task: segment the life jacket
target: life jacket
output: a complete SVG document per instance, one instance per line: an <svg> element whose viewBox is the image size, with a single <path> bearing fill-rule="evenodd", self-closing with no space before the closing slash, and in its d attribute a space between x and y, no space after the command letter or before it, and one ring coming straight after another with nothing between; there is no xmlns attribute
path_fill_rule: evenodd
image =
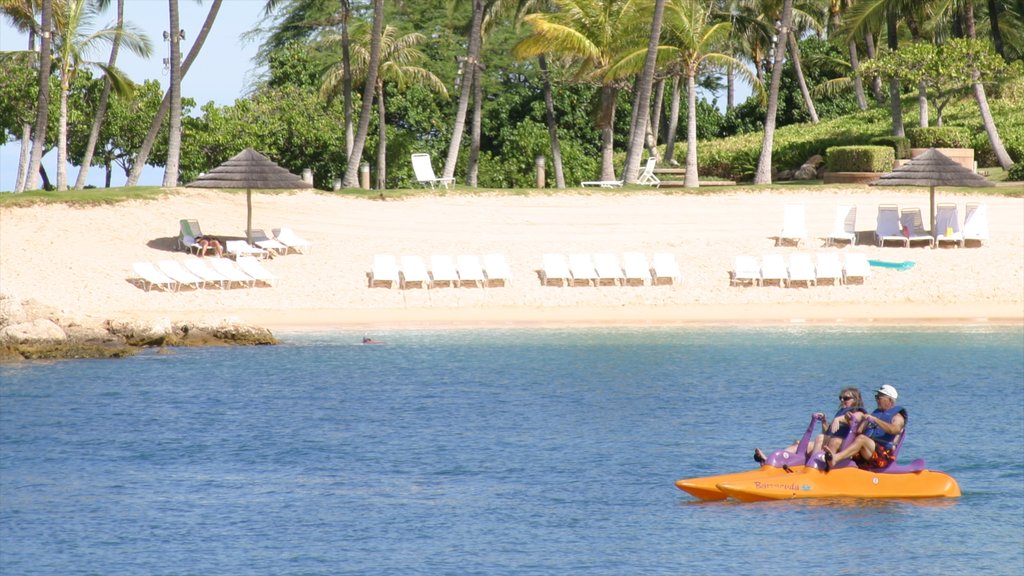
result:
<svg viewBox="0 0 1024 576"><path fill-rule="evenodd" d="M871 422L865 431L864 434L887 448L892 448L894 440L898 434L890 434L886 432L880 427ZM902 414L906 423L907 415L906 410L902 407L897 405L887 410L876 409L871 415L886 422L891 423L896 414Z"/></svg>
<svg viewBox="0 0 1024 576"><path fill-rule="evenodd" d="M844 420L842 424L837 428L835 432L830 434L836 437L845 438L849 432L849 424ZM841 418L850 412L861 410L860 408L852 408L844 407L837 411L833 417L832 421L834 421L838 418Z"/></svg>

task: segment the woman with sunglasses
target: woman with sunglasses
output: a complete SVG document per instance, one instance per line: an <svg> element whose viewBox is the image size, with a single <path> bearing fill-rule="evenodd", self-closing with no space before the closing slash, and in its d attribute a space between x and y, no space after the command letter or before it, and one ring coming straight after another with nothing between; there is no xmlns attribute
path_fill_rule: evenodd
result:
<svg viewBox="0 0 1024 576"><path fill-rule="evenodd" d="M822 433L817 436L813 442L807 446L807 455L820 450L827 446L834 452L838 450L850 430L848 414L852 412L859 412L866 413L860 391L857 387L845 387L839 394L839 408L831 420L827 420L824 413L818 413L822 423ZM759 449L755 449L754 460L759 463L764 463L767 459L763 452ZM784 449L789 452L795 451L799 447L797 442Z"/></svg>

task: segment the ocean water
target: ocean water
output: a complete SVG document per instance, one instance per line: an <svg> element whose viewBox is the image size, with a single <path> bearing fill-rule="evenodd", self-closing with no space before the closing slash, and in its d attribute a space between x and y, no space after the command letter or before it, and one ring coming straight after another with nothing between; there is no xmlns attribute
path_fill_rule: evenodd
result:
<svg viewBox="0 0 1024 576"><path fill-rule="evenodd" d="M702 328L402 332L373 333L384 345L361 345L358 333L282 334L286 343L278 347L183 349L125 359L0 366L0 574L22 575L653 574L862 574L885 566L905 574L1019 574L1024 562L1024 330L1017 328L920 329L795 327L734 329ZM911 417L900 461L921 458L960 481L962 498L915 501L822 500L761 503L699 502L674 487L675 479L751 468L752 447L776 448L800 436L812 411L834 412L840 387L857 384L865 395L886 381L896 386Z"/></svg>

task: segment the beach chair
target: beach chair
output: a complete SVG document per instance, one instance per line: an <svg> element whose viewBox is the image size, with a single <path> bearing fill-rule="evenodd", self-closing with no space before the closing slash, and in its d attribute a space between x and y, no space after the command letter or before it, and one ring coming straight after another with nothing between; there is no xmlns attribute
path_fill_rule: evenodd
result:
<svg viewBox="0 0 1024 576"><path fill-rule="evenodd" d="M401 265L400 278L401 276L400 288L406 289L414 287L423 288L429 287L430 279L424 260L418 255L403 255L400 259Z"/></svg>
<svg viewBox="0 0 1024 576"><path fill-rule="evenodd" d="M311 252L312 247L312 243L299 236L289 227L282 227L274 230L275 238L289 250L294 250L299 253L303 254L307 253L307 250Z"/></svg>
<svg viewBox="0 0 1024 576"><path fill-rule="evenodd" d="M584 253L575 253L569 255L568 260L569 270L572 278L571 283L572 286L597 286L598 276L591 255Z"/></svg>
<svg viewBox="0 0 1024 576"><path fill-rule="evenodd" d="M433 170L430 155L423 153L412 154L411 158L412 164L417 181L424 187L428 185L433 189L436 185L443 186L446 190L454 182L454 178L440 178L436 176Z"/></svg>
<svg viewBox="0 0 1024 576"><path fill-rule="evenodd" d="M941 246L943 242L951 243L958 248L964 244L964 237L959 224L957 205L954 203L939 203L936 207L936 219L935 242L936 246Z"/></svg>
<svg viewBox="0 0 1024 576"><path fill-rule="evenodd" d="M194 239L202 235L198 221L194 219L181 219L179 222L180 227L178 239L177 238L179 249L184 251L197 254L201 251L201 247Z"/></svg>
<svg viewBox="0 0 1024 576"><path fill-rule="evenodd" d="M819 252L816 257L815 274L818 283L824 280L830 280L832 285L837 285L843 283L843 268L839 256L836 252Z"/></svg>
<svg viewBox="0 0 1024 576"><path fill-rule="evenodd" d="M871 275L870 264L866 254L862 253L844 253L843 279L844 283L864 283L867 277Z"/></svg>
<svg viewBox="0 0 1024 576"><path fill-rule="evenodd" d="M835 245L836 241L840 241L847 242L851 245L856 244L856 221L857 209L855 205L837 205L835 219L832 232L826 238L826 246L830 246Z"/></svg>
<svg viewBox="0 0 1024 576"><path fill-rule="evenodd" d="M788 204L784 206L784 222L782 230L779 235L776 242L776 246L782 245L791 241L794 245L798 246L800 242L806 239L807 235L805 220L805 208L803 204Z"/></svg>
<svg viewBox="0 0 1024 576"><path fill-rule="evenodd" d="M431 285L434 287L441 285L446 285L450 287L457 287L459 284L459 277L456 265L454 259L449 255L432 255L430 259L430 270L432 281Z"/></svg>
<svg viewBox="0 0 1024 576"><path fill-rule="evenodd" d="M878 210L875 233L879 248L884 246L886 242L899 242L904 246L908 246L907 237L903 234L900 220L899 205L883 204L878 206Z"/></svg>
<svg viewBox="0 0 1024 576"><path fill-rule="evenodd" d="M760 285L761 279L761 271L759 263L756 257L745 255L737 255L735 260L733 273L729 283L734 286L743 285Z"/></svg>
<svg viewBox="0 0 1024 576"><path fill-rule="evenodd" d="M260 282L267 286L275 286L278 280L278 278L266 269L262 265L255 257L249 256L241 256L236 259L237 266L246 274L255 280L254 284Z"/></svg>
<svg viewBox="0 0 1024 576"><path fill-rule="evenodd" d="M486 280L480 258L476 255L458 255L456 258L456 264L460 286L471 286L483 288Z"/></svg>
<svg viewBox="0 0 1024 576"><path fill-rule="evenodd" d="M900 219L904 234L907 238L907 244L908 248L913 242L925 242L930 246L934 246L934 239L928 231L924 229L921 211L919 208L908 208L902 210Z"/></svg>
<svg viewBox="0 0 1024 576"><path fill-rule="evenodd" d="M226 258L212 258L209 263L214 270L226 278L225 286L230 287L233 282L245 287L253 287L256 280L243 271L232 261Z"/></svg>
<svg viewBox="0 0 1024 576"><path fill-rule="evenodd" d="M504 287L510 285L512 276L511 270L503 254L495 253L484 255L484 267L487 279L488 286L500 286Z"/></svg>
<svg viewBox="0 0 1024 576"><path fill-rule="evenodd" d="M254 245L259 248L266 251L270 254L276 254L283 255L287 253L288 247L280 241L270 237L263 229L252 229L251 231Z"/></svg>
<svg viewBox="0 0 1024 576"><path fill-rule="evenodd" d="M369 287L383 287L392 288L398 286L400 281L398 265L394 256L390 254L378 254L373 257L371 269L369 276Z"/></svg>
<svg viewBox="0 0 1024 576"><path fill-rule="evenodd" d="M625 252L623 255L623 268L624 284L631 286L643 286L647 284L651 281L651 272L649 264L645 255L639 252Z"/></svg>
<svg viewBox="0 0 1024 576"><path fill-rule="evenodd" d="M817 280L815 268L811 257L808 253L796 252L789 255L788 276L788 286L791 287L798 282L802 282L806 288L816 284Z"/></svg>
<svg viewBox="0 0 1024 576"><path fill-rule="evenodd" d="M226 254L234 258L241 256L251 256L265 258L269 255L269 251L250 245L246 240L227 240L225 244L224 250Z"/></svg>
<svg viewBox="0 0 1024 576"><path fill-rule="evenodd" d="M769 254L762 257L761 270L761 286L767 285L770 282L776 282L779 287L783 287L787 285L789 280L789 276L786 264L785 259L781 254Z"/></svg>
<svg viewBox="0 0 1024 576"><path fill-rule="evenodd" d="M653 268L652 281L652 285L669 285L681 283L681 272L675 257L672 253L667 253L662 252L653 254L652 262Z"/></svg>
<svg viewBox="0 0 1024 576"><path fill-rule="evenodd" d="M222 274L214 270L207 266L203 259L190 259L185 260L184 265L186 269L204 280L209 284L211 283L216 284L221 288L225 288L228 282L228 278Z"/></svg>
<svg viewBox="0 0 1024 576"><path fill-rule="evenodd" d="M205 286L206 281L202 278L184 268L179 262L172 260L161 260L156 264L160 271L178 283L178 287L186 286L197 289Z"/></svg>
<svg viewBox="0 0 1024 576"><path fill-rule="evenodd" d="M660 187L660 179L655 175L654 170L656 166L657 158L658 157L652 156L647 159L644 169L638 177L637 184L648 185L656 187Z"/></svg>
<svg viewBox="0 0 1024 576"><path fill-rule="evenodd" d="M982 203L967 203L965 210L965 219L962 231L965 243L969 241L981 243L981 241L989 239L989 235L987 215L987 205Z"/></svg>
<svg viewBox="0 0 1024 576"><path fill-rule="evenodd" d="M611 253L598 253L593 255L594 266L597 274L597 285L610 285L615 286L624 284L624 274L616 256Z"/></svg>
<svg viewBox="0 0 1024 576"><path fill-rule="evenodd" d="M572 277L566 256L564 254L546 253L543 255L542 270L542 285L549 286L557 281L559 286L568 286L572 281Z"/></svg>
<svg viewBox="0 0 1024 576"><path fill-rule="evenodd" d="M143 286L146 291L150 291L154 288L170 291L176 290L178 285L176 281L157 269L151 262L137 262L133 264L133 271Z"/></svg>

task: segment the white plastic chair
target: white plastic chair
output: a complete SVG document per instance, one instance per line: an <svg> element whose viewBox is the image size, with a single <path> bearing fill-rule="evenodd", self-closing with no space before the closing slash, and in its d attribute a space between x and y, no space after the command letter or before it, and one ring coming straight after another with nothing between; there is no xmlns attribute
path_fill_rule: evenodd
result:
<svg viewBox="0 0 1024 576"><path fill-rule="evenodd" d="M407 289L412 287L425 288L429 287L430 279L424 260L420 255L404 255L400 257L401 267L401 275L400 288Z"/></svg>
<svg viewBox="0 0 1024 576"><path fill-rule="evenodd" d="M256 280L244 272L232 261L225 258L214 258L210 260L212 268L226 278L228 287L233 282L248 287L253 287Z"/></svg>
<svg viewBox="0 0 1024 576"><path fill-rule="evenodd" d="M939 203L936 207L936 219L935 242L938 247L944 242L949 243L953 243L955 247L961 247L964 243L964 237L959 224L957 205L954 203Z"/></svg>
<svg viewBox="0 0 1024 576"><path fill-rule="evenodd" d="M374 255L370 274L369 287L383 287L392 288L399 285L400 280L398 266L395 257L390 254L379 254Z"/></svg>
<svg viewBox="0 0 1024 576"><path fill-rule="evenodd" d="M789 280L789 276L786 264L785 259L781 254L769 254L762 257L761 270L761 285L763 286L770 282L777 282L778 287L783 287L787 285Z"/></svg>
<svg viewBox="0 0 1024 576"><path fill-rule="evenodd" d="M871 275L870 264L865 253L844 253L844 267L843 271L844 279L844 283L850 284L852 279L856 279L858 283L862 283Z"/></svg>
<svg viewBox="0 0 1024 576"><path fill-rule="evenodd" d="M159 270L178 283L179 287L184 286L188 286L197 289L205 286L206 281L202 278L184 268L179 262L172 260L162 260L157 263Z"/></svg>
<svg viewBox="0 0 1024 576"><path fill-rule="evenodd" d="M848 242L852 245L856 244L856 225L857 207L854 205L838 205L836 211L835 219L833 229L826 239L826 246L834 245L837 240Z"/></svg>
<svg viewBox="0 0 1024 576"><path fill-rule="evenodd" d="M639 252L625 252L623 255L623 264L624 284L632 286L643 286L651 282L651 272L649 264L645 255Z"/></svg>
<svg viewBox="0 0 1024 576"><path fill-rule="evenodd" d="M680 269L675 257L672 253L661 252L659 253L654 253L652 261L653 267L653 284L676 284L682 281Z"/></svg>
<svg viewBox="0 0 1024 576"><path fill-rule="evenodd" d="M761 269L758 261L756 257L747 255L737 255L735 260L733 273L730 284L735 286L738 285L759 285L761 282Z"/></svg>
<svg viewBox="0 0 1024 576"><path fill-rule="evenodd" d="M802 282L807 287L817 284L817 279L815 270L811 256L807 253L797 252L789 254L788 279L788 286L792 287L795 282Z"/></svg>
<svg viewBox="0 0 1024 576"><path fill-rule="evenodd" d="M274 231L276 239L283 244L290 250L294 250L300 253L305 254L308 249L311 253L312 243L299 236L289 227L283 227Z"/></svg>
<svg viewBox="0 0 1024 576"><path fill-rule="evenodd" d="M876 223L876 237L879 247L884 247L885 243L891 241L899 242L905 247L908 245L906 236L902 233L902 229L898 205L884 204L878 206L878 211Z"/></svg>
<svg viewBox="0 0 1024 576"><path fill-rule="evenodd" d="M185 268L197 276L203 279L208 283L212 283L216 284L221 288L225 288L228 282L228 278L222 274L208 267L203 259L187 259L184 263Z"/></svg>
<svg viewBox="0 0 1024 576"><path fill-rule="evenodd" d="M506 286L510 285L512 277L511 270L503 254L495 253L484 255L484 268L489 286Z"/></svg>
<svg viewBox="0 0 1024 576"><path fill-rule="evenodd" d="M787 241L795 241L795 245L806 239L807 235L805 220L805 208L803 204L788 204L784 206L784 224L777 240L776 245L784 244Z"/></svg>
<svg viewBox="0 0 1024 576"><path fill-rule="evenodd" d="M658 157L652 156L647 159L646 164L637 181L638 184L647 185L658 187L660 186L660 179L653 173L656 166L657 158Z"/></svg>
<svg viewBox="0 0 1024 576"><path fill-rule="evenodd" d="M900 221L902 225L907 236L907 246L909 247L911 242L927 242L929 246L934 246L935 239L932 236L923 226L923 220L920 208L908 208L902 210ZM907 235L908 230L910 235Z"/></svg>
<svg viewBox="0 0 1024 576"><path fill-rule="evenodd" d="M437 183L447 189L450 185L454 183L454 178L440 178L436 176L433 170L430 155L423 153L412 154L411 159L414 172L418 182L424 186L428 185L433 189Z"/></svg>
<svg viewBox="0 0 1024 576"><path fill-rule="evenodd" d="M251 277L257 282L261 282L267 286L275 286L278 280L276 276L263 267L256 258L249 256L241 256L236 259L237 266L246 274Z"/></svg>
<svg viewBox="0 0 1024 576"><path fill-rule="evenodd" d="M982 203L968 203L966 205L964 226L962 231L965 241L980 241L989 239L989 235L987 215L987 205Z"/></svg>
<svg viewBox="0 0 1024 576"><path fill-rule="evenodd" d="M144 288L149 291L155 287L164 290L176 290L178 285L176 281L157 269L151 262L137 262L133 264L133 270L136 275L142 282Z"/></svg>
<svg viewBox="0 0 1024 576"><path fill-rule="evenodd" d="M843 268L838 255L836 252L819 252L816 257L815 274L816 278L819 283L823 280L831 280L833 286L843 283Z"/></svg>

